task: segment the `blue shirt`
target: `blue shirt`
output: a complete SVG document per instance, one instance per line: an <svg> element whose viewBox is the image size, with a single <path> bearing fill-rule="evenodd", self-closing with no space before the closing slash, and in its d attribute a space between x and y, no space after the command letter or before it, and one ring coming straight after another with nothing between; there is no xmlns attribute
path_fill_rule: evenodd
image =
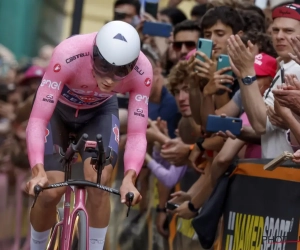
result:
<svg viewBox="0 0 300 250"><path fill-rule="evenodd" d="M168 131L170 138L175 138L175 130L177 129L178 123L181 118L181 115L178 109L175 99L169 92L165 86L163 86L161 96L160 104L149 102L148 109L148 115L151 120L155 120L159 117L167 122Z"/></svg>

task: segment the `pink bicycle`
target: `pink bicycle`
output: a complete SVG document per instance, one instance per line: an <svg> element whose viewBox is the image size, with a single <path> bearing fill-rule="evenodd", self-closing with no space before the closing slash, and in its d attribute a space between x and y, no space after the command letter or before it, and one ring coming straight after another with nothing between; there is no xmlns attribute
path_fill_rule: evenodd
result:
<svg viewBox="0 0 300 250"><path fill-rule="evenodd" d="M103 145L102 136L98 134L96 137L96 141L87 141L88 137L87 133L83 135L75 145L74 137L72 137L68 148L65 154L60 148L60 153L63 158L61 162L63 163L65 175L65 181L60 183L56 183L43 188L37 184L34 188L35 198L32 208L33 207L39 194L44 190L49 189L66 186L67 188L64 197L63 209L58 209L59 220L52 230L49 242L47 248L47 250L53 249L57 238L60 240L58 244L60 250L67 250L74 249L74 241L72 245L72 234L73 236L75 222L77 217L79 218L78 225L78 242L75 242L77 250L89 250L88 219L88 215L85 208L86 192L85 187L94 187L120 196L120 192L117 190L100 184L102 170L105 165L111 161L111 149L108 157L106 157ZM96 183L83 180L71 180L71 165L76 152L77 153L83 146L85 151L90 152L94 152L96 156L91 158L91 165L95 166L97 173L97 181ZM132 202L134 197L133 193L130 192L126 194L126 199L129 205L127 215L128 216ZM73 211L70 214L71 202L71 195L73 190L70 186L74 186L75 199ZM61 233L57 236L58 228L61 228Z"/></svg>

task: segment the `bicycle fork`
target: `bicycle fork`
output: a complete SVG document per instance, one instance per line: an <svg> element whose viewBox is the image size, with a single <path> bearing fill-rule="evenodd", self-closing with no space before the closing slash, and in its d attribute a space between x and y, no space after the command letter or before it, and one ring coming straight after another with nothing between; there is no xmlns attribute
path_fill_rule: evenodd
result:
<svg viewBox="0 0 300 250"><path fill-rule="evenodd" d="M54 249L54 245L56 241L57 237L58 230L59 226L61 231L60 234L59 236L58 234L59 240L59 250L65 249L63 248L64 242L63 237L65 234L65 230L63 230L67 228L67 222L68 220L64 218L69 218L70 210L71 195L73 190L72 189L71 187L67 187L66 191L63 197L63 218L59 218L59 220L54 227L48 244L46 250L49 250Z"/></svg>
<svg viewBox="0 0 300 250"><path fill-rule="evenodd" d="M88 232L88 218L87 213L85 208L86 190L83 188L75 188L74 192L75 194L74 209L70 215L71 201L71 195L73 190L71 187L67 187L67 189L64 195L63 210L64 212L62 220L57 223L54 228L46 250L53 249L56 239L58 228L61 227L61 233L59 236L59 250L67 250L71 249L72 241L72 237L75 223L78 211L82 210L85 214L87 219L86 232L86 238L87 240L86 245L86 249L88 249L88 241L89 237Z"/></svg>
<svg viewBox="0 0 300 250"><path fill-rule="evenodd" d="M70 215L70 209L71 191L66 193L64 205L64 216L62 234L60 245L60 250L67 250L71 249L72 243L72 237L77 216L77 215L80 210L84 212L86 217L86 249L89 249L89 242L88 221L88 217L85 206L86 196L86 189L84 188L75 187L74 193L75 195L74 208Z"/></svg>

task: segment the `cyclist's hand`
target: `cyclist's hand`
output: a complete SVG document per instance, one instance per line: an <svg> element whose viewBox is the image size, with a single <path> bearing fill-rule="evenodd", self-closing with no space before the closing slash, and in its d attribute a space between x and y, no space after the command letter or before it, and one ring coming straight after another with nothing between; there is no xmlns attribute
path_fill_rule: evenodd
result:
<svg viewBox="0 0 300 250"><path fill-rule="evenodd" d="M26 183L26 193L28 193L30 195L35 196L34 191L34 186L39 185L42 187L44 187L48 185L48 181L46 173L42 164L38 164L32 168L32 177L30 181Z"/></svg>
<svg viewBox="0 0 300 250"><path fill-rule="evenodd" d="M126 201L126 195L129 191L130 192L134 194L133 202L132 200L131 206L133 206L139 203L142 198L141 194L139 192L136 188L132 181L124 178L124 179L120 188L121 199L121 203L126 203L127 206L129 206L129 202Z"/></svg>

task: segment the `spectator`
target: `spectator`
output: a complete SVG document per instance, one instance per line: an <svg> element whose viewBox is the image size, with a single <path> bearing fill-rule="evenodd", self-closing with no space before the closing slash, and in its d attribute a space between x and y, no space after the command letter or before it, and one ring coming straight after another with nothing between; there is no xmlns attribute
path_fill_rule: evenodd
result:
<svg viewBox="0 0 300 250"><path fill-rule="evenodd" d="M185 58L190 51L196 48L197 43L201 33L201 31L200 27L197 22L190 20L185 20L175 26L173 34L173 40L174 38L172 45L173 50L176 52L176 62L179 60L185 60Z"/></svg>
<svg viewBox="0 0 300 250"><path fill-rule="evenodd" d="M135 27L139 24L140 20L139 15L140 17L140 11L141 5L139 0L116 0L114 4L114 16L113 20L118 20L126 22L133 25Z"/></svg>
<svg viewBox="0 0 300 250"><path fill-rule="evenodd" d="M45 45L41 47L39 51L39 56L37 58L33 58L32 63L35 65L37 65L44 68L47 67L50 61L52 54L54 50L54 47L51 45Z"/></svg>
<svg viewBox="0 0 300 250"><path fill-rule="evenodd" d="M207 8L206 4L198 4L200 5L195 5L192 9L190 15L191 13L191 20L192 20L196 21L201 19L203 17L207 10Z"/></svg>
<svg viewBox="0 0 300 250"><path fill-rule="evenodd" d="M259 96L259 89L256 81L250 78L255 75L253 64L254 61L253 46L250 42L249 45L250 51L244 45L238 49L237 44L241 43L240 38L231 36L228 40L230 54L233 64L235 73L240 77L239 81L244 108L251 124L256 133L261 134L262 154L262 158L275 158L284 151L293 151L286 138L286 128L284 122L279 119L271 119L271 113L267 112L266 105L272 110L274 109L274 97L272 93L273 89L281 85L284 79L281 79L280 69L277 73L270 87L264 94L264 102ZM300 77L300 66L290 58L289 53L293 52L292 48L287 39L300 34L300 10L298 5L292 5L293 9L288 6L277 7L273 12L273 19L272 36L275 49L283 61L283 68L287 74L294 74ZM250 75L248 84L245 84L245 77ZM287 15L282 13L289 13ZM276 116L274 112L272 114Z"/></svg>
<svg viewBox="0 0 300 250"><path fill-rule="evenodd" d="M186 20L187 18L185 14L179 9L175 7L168 7L166 8L165 8L160 11L159 10L158 16L157 18L159 22L169 23L173 25L174 26Z"/></svg>
<svg viewBox="0 0 300 250"><path fill-rule="evenodd" d="M258 13L254 11L250 10L246 10L240 9L239 12L243 18L245 23L244 29L243 30L245 33L253 31L258 31L264 33L266 32L266 22L264 17L263 17Z"/></svg>
<svg viewBox="0 0 300 250"><path fill-rule="evenodd" d="M225 172L231 163L242 147L246 144L246 149L245 154L242 158L261 158L261 146L256 144L250 143L246 143L245 141L237 139L233 140L229 138L226 141L222 149L213 161L211 175L212 186L215 186L219 177ZM277 68L277 63L276 59L268 55L264 54L258 54L255 58L254 67L257 78L258 85L261 96L263 96L265 91L269 88L273 78L276 74ZM220 114L227 111L229 116L235 116L243 110L242 98L239 91L231 101L215 113ZM246 113L242 113L241 117L243 121L243 127L247 128L248 130L252 129L247 117ZM232 111L236 109L240 111L234 113ZM228 108L232 105L233 108Z"/></svg>
<svg viewBox="0 0 300 250"><path fill-rule="evenodd" d="M19 82L19 86L23 89L24 99L34 94L38 88L38 87L41 83L41 81L45 72L45 68L40 66L34 65L27 69L27 70L24 75L22 80Z"/></svg>
<svg viewBox="0 0 300 250"><path fill-rule="evenodd" d="M203 38L210 39L213 41L213 49L214 53L212 59L208 58L202 53L197 52L199 56L204 56L205 63L195 57L192 61L192 68L198 71L197 74L200 78L195 86L195 90L190 93L192 109L197 114L194 114L195 120L205 128L207 116L214 113L215 107L213 95L218 94L224 95L221 101L223 101L217 105L220 107L226 104L233 96L239 88L238 82L231 76L225 75L226 70L227 72L231 68L226 68L216 71L216 58L221 54L227 54L227 39L232 35L243 35L244 22L237 10L227 6L221 6L209 10L204 16L201 23L201 29L203 32ZM204 85L203 92L196 86L203 82L208 83ZM230 89L223 85L222 81L232 84L231 85ZM198 106L198 112L196 112Z"/></svg>
<svg viewBox="0 0 300 250"><path fill-rule="evenodd" d="M257 50L255 54L264 53L270 56L277 58L278 56L276 51L273 46L272 38L268 34L254 30L243 34L241 38L245 45L247 46L248 39L249 40L250 40L252 44L256 46L257 48Z"/></svg>

